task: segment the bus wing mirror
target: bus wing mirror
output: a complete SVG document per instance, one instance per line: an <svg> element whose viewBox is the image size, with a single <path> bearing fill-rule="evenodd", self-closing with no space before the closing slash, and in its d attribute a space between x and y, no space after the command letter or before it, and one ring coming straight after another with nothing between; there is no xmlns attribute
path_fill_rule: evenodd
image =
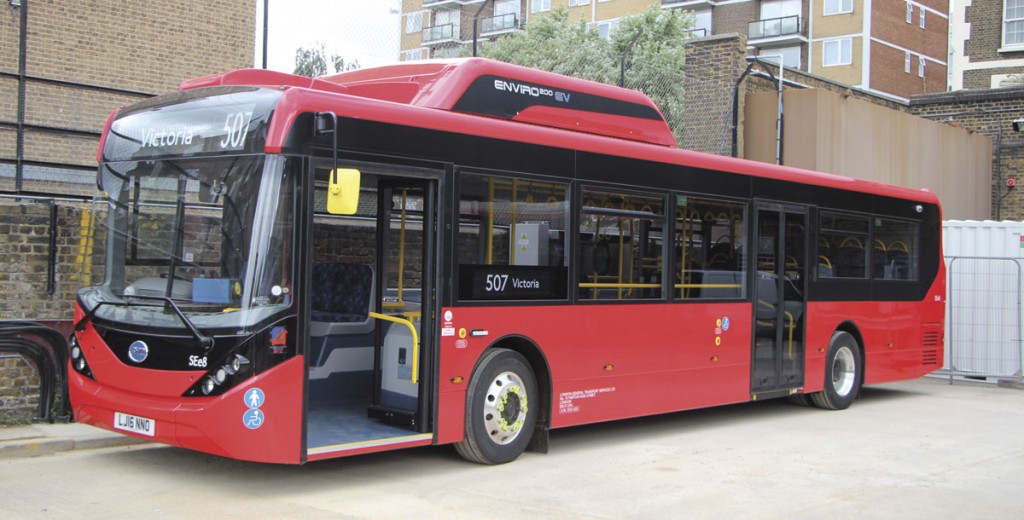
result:
<svg viewBox="0 0 1024 520"><path fill-rule="evenodd" d="M327 206L328 213L335 215L353 215L357 212L360 187L360 171L355 169L336 169L331 172L328 189Z"/></svg>

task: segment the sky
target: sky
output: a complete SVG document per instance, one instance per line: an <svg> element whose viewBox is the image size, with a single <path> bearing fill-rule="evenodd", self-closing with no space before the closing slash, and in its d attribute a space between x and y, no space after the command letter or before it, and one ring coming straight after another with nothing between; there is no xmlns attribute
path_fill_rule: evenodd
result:
<svg viewBox="0 0 1024 520"><path fill-rule="evenodd" d="M295 53L298 48L314 48L323 42L328 57L336 54L348 61L357 60L361 67L380 65L398 61L399 49L401 0L269 0L269 25L267 41L268 69L291 73L294 69ZM262 68L263 52L263 11L265 0L256 0L257 5L255 49L255 68Z"/></svg>

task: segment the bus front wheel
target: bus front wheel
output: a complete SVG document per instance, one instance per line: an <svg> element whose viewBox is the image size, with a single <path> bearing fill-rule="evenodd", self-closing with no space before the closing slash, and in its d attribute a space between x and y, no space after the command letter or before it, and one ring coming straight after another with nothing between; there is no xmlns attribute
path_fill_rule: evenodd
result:
<svg viewBox="0 0 1024 520"><path fill-rule="evenodd" d="M857 341L850 333L838 331L832 335L826 357L824 390L810 395L811 400L815 406L824 409L838 410L848 408L857 397L861 381L861 355Z"/></svg>
<svg viewBox="0 0 1024 520"><path fill-rule="evenodd" d="M519 353L506 349L493 349L486 352L472 375L467 393L465 424L465 438L454 446L459 454L468 460L483 464L502 464L516 459L527 447L536 425L538 399L536 379L527 361Z"/></svg>

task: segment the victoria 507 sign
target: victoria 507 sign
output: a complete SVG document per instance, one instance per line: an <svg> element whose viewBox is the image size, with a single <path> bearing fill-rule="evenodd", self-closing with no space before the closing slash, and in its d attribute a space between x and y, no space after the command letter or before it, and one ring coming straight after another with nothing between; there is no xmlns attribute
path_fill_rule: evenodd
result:
<svg viewBox="0 0 1024 520"><path fill-rule="evenodd" d="M523 300L546 299L567 299L566 268L562 267L498 265L460 265L459 298L463 300Z"/></svg>

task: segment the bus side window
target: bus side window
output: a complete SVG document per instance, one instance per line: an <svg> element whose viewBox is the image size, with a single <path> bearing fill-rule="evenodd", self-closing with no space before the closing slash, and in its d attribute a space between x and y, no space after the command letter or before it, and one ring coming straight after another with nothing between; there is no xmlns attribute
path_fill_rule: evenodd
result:
<svg viewBox="0 0 1024 520"><path fill-rule="evenodd" d="M579 268L578 293L582 300L617 300L656 299L662 297L662 255L665 224L665 202L663 197L584 188L580 219L578 261Z"/></svg>
<svg viewBox="0 0 1024 520"><path fill-rule="evenodd" d="M676 233L674 244L676 262L673 271L674 296L683 299L736 299L745 297L745 261L746 213L745 204L678 195L676 199Z"/></svg>
<svg viewBox="0 0 1024 520"><path fill-rule="evenodd" d="M874 234L876 247L873 276L876 279L917 281L917 268L918 258L916 254L918 241L918 224L913 222L882 218L875 218Z"/></svg>
<svg viewBox="0 0 1024 520"><path fill-rule="evenodd" d="M459 189L459 225L456 239L459 270L459 300L508 300L567 299L567 225L569 221L568 184L563 182L472 174L463 174Z"/></svg>
<svg viewBox="0 0 1024 520"><path fill-rule="evenodd" d="M818 246L818 268L817 273L819 278L866 278L869 254L872 245L868 240L868 218L864 216L854 216L822 211L820 219Z"/></svg>

